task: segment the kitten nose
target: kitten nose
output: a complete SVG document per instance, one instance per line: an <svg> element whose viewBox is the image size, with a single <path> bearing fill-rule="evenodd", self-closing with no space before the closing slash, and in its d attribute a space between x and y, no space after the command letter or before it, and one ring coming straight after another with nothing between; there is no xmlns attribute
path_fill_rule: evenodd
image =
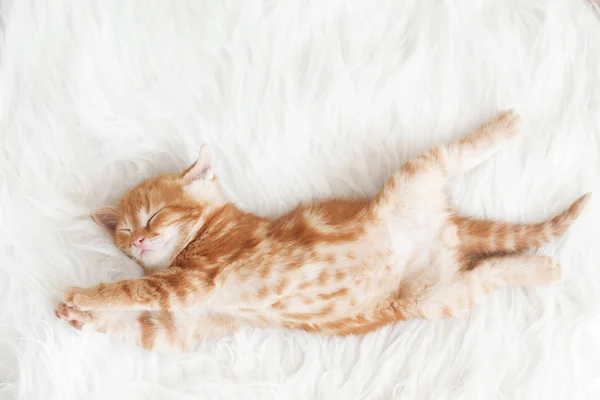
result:
<svg viewBox="0 0 600 400"><path fill-rule="evenodd" d="M144 238L142 237L137 237L139 238L135 239L133 244L137 247L140 247L142 244L144 240Z"/></svg>

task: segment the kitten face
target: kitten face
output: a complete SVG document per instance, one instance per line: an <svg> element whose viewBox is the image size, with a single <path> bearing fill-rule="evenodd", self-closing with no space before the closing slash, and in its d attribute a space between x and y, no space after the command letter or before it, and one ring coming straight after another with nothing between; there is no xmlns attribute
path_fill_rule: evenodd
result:
<svg viewBox="0 0 600 400"><path fill-rule="evenodd" d="M147 179L126 193L117 207L101 207L92 214L92 218L113 236L116 246L146 269L155 269L168 267L173 258L183 249L202 225L207 211L228 203L221 192L218 182L213 172L213 156L208 146L203 146L198 160L181 174L167 174Z"/></svg>

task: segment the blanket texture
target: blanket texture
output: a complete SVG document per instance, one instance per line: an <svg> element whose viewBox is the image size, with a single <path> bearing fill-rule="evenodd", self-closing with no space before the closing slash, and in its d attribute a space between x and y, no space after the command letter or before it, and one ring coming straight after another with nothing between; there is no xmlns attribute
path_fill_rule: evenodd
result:
<svg viewBox="0 0 600 400"><path fill-rule="evenodd" d="M454 207L468 215L534 222L553 215L585 191L597 190L600 170L600 20L593 4L585 1L495 0L380 0L142 1L5 0L1 2L0 134L0 399L46 399L600 399L600 193L596 194L580 219L564 237L538 250L557 259L564 267L564 281L546 287L502 289L466 316L443 322L412 321L389 326L363 337L333 338L282 330L243 329L233 336L204 341L195 352L183 355L150 353L113 342L101 334L78 332L52 315L62 289L139 275L139 268L121 254L88 216L95 207L114 203L128 187L153 174L181 170L194 160L202 143L212 143L217 154L216 171L230 196L241 208L274 218L300 201L335 196L373 195L400 163L430 147L459 137L503 108L515 107L523 116L523 138L477 169L450 182Z"/></svg>

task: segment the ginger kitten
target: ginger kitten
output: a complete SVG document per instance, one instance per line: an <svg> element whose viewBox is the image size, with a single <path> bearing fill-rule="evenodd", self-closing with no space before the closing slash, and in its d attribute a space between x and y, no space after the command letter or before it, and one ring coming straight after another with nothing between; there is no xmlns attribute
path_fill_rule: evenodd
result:
<svg viewBox="0 0 600 400"><path fill-rule="evenodd" d="M521 254L563 234L583 209L590 195L584 195L558 216L542 223L516 224L458 216L452 210L444 187L450 177L476 167L518 136L519 116L512 110L502 112L470 134L454 143L434 148L405 163L386 183L374 199L354 200L338 199L302 205L274 221L240 210L223 196L213 172L213 155L204 145L196 162L180 174L168 174L147 179L129 191L116 207L99 208L92 218L112 235L117 246L145 269L146 276L83 288L69 287L55 314L74 326L108 333L146 348L174 347L188 349L204 337L229 334L241 327L281 327L336 335L363 334L390 323L415 318L436 319L453 317L472 309L492 292L500 287L545 284L560 279L561 268L547 256Z"/></svg>

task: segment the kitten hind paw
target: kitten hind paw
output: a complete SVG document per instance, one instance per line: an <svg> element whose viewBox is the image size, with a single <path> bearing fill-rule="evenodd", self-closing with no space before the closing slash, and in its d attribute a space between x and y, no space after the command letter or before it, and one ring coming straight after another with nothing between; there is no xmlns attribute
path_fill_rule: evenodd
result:
<svg viewBox="0 0 600 400"><path fill-rule="evenodd" d="M512 109L508 109L497 113L489 123L489 128L490 126L492 132L499 135L504 136L508 139L512 139L517 137L520 131L521 121L521 117L516 110Z"/></svg>
<svg viewBox="0 0 600 400"><path fill-rule="evenodd" d="M563 273L561 265L557 263L548 256L547 260L543 266L543 280L547 282L556 282L561 280Z"/></svg>

